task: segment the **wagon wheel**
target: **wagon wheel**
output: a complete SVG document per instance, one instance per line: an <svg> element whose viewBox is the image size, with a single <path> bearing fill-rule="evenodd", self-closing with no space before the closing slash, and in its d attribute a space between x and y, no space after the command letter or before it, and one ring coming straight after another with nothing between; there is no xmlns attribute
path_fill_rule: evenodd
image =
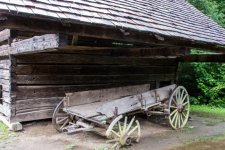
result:
<svg viewBox="0 0 225 150"><path fill-rule="evenodd" d="M186 124L188 120L189 116L190 109L190 105L189 96L187 90L182 86L178 86L172 93L169 100L169 108L170 112L169 117L169 122L172 128L174 129L178 129L183 128Z"/></svg>
<svg viewBox="0 0 225 150"><path fill-rule="evenodd" d="M113 149L118 149L122 146L129 145L131 145L132 141L139 142L140 136L140 125L138 120L137 119L136 121L134 116L131 121L128 124L127 119L127 117L125 117L124 122L120 122L124 116L120 115L112 121L112 122L108 128L106 132L107 139L108 138L112 139L107 142L111 143L115 143L112 148Z"/></svg>
<svg viewBox="0 0 225 150"><path fill-rule="evenodd" d="M67 113L63 111L64 103L64 98L63 100L59 102L59 103L56 107L53 114L52 121L53 124L55 128L58 132L62 132L64 127L66 127L72 120L71 116L67 114Z"/></svg>

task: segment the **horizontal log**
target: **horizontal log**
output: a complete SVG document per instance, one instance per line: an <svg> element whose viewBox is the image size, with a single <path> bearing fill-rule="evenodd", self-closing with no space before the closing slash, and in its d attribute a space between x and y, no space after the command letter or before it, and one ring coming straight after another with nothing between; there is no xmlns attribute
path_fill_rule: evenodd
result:
<svg viewBox="0 0 225 150"><path fill-rule="evenodd" d="M10 85L9 84L7 85L2 85L2 90L8 92L10 91Z"/></svg>
<svg viewBox="0 0 225 150"><path fill-rule="evenodd" d="M138 84L138 82L134 83L130 82L131 83L124 83L120 82L122 83L112 84L114 83L98 84L79 85L68 85L42 86L29 86L31 85L23 86L17 86L16 89L16 95L17 101L22 100L36 98L58 97L64 97L65 95L65 93L69 93L73 92L82 91L92 90L109 88L125 86ZM154 82L148 82L146 83L154 84ZM139 82L140 84L142 83L140 82Z"/></svg>
<svg viewBox="0 0 225 150"><path fill-rule="evenodd" d="M145 65L158 66L162 65L167 66L176 66L178 62L177 61L176 57L153 57L155 58L149 57L115 57L101 56L81 55L61 54L48 54L44 53L42 54L24 55L16 56L16 63L19 64L93 64L91 65L98 64L105 64L110 65L114 64L121 65Z"/></svg>
<svg viewBox="0 0 225 150"><path fill-rule="evenodd" d="M8 117L11 116L11 110L12 112L11 107L12 106L8 103L3 101L2 105L1 103L1 108L0 112L4 114L4 115Z"/></svg>
<svg viewBox="0 0 225 150"><path fill-rule="evenodd" d="M159 80L164 81L171 80L175 78L175 74L153 74L149 75L137 74L134 74L130 75L53 75L20 75L14 76L13 81L15 83L23 85L30 85L28 84L37 85L55 85L59 84L63 85L68 84L66 85L77 84L93 84L112 83L117 83L121 82L124 83L128 83L134 81L139 82Z"/></svg>
<svg viewBox="0 0 225 150"><path fill-rule="evenodd" d="M8 60L4 59L2 60L0 60L0 69L9 69L11 64L9 58Z"/></svg>
<svg viewBox="0 0 225 150"><path fill-rule="evenodd" d="M5 29L5 30L0 31L0 43L1 43L7 40L7 43L10 37L11 37L11 33L9 29Z"/></svg>
<svg viewBox="0 0 225 150"><path fill-rule="evenodd" d="M3 85L10 85L10 81L11 80L7 79L2 78L4 79L0 78L0 84Z"/></svg>
<svg viewBox="0 0 225 150"><path fill-rule="evenodd" d="M34 111L35 107L36 109L40 108L38 109L42 108L41 109L48 107L54 108L63 98L64 97L51 97L49 98L42 98L28 99L24 100L16 101L16 111L19 112L19 110L23 111L27 109L31 109L31 111Z"/></svg>
<svg viewBox="0 0 225 150"><path fill-rule="evenodd" d="M10 98L10 92L8 91L3 91L2 93L2 97L5 98Z"/></svg>
<svg viewBox="0 0 225 150"><path fill-rule="evenodd" d="M179 60L183 62L220 62L224 63L225 61L225 54L196 54L194 55L188 55L180 57Z"/></svg>
<svg viewBox="0 0 225 150"><path fill-rule="evenodd" d="M156 56L180 56L189 53L189 50L185 48L181 47L156 47L150 48L134 47L128 47L124 48L120 47L100 47L82 46L72 46L68 48L70 49L56 49L58 50L50 53L61 53L82 54L95 55L114 56L133 56L137 57Z"/></svg>
<svg viewBox="0 0 225 150"><path fill-rule="evenodd" d="M17 75L67 75L95 75L110 75L121 74L119 75L126 74L161 74L165 73L166 74L175 73L176 71L176 67L174 66L136 66L116 65L19 65L14 67L13 66L12 71Z"/></svg>
<svg viewBox="0 0 225 150"><path fill-rule="evenodd" d="M51 109L47 109L41 110L41 109L34 111L30 111L29 109L29 111L25 113L26 112L22 113L18 113L13 117L11 117L11 121L14 122L22 122L36 120L45 119L52 118L52 115L54 110L53 108Z"/></svg>
<svg viewBox="0 0 225 150"><path fill-rule="evenodd" d="M0 78L3 79L10 79L10 75L11 77L10 72L9 70L1 69L0 70Z"/></svg>
<svg viewBox="0 0 225 150"><path fill-rule="evenodd" d="M43 107L31 108L24 109L18 110L16 110L16 114L22 114L31 112L45 110L53 109L57 106L52 107L54 106L41 106Z"/></svg>
<svg viewBox="0 0 225 150"><path fill-rule="evenodd" d="M10 54L22 54L33 53L37 53L42 51L46 51L48 49L53 49L63 47L66 45L67 45L67 39L63 36L62 36L55 34L45 34L47 35L40 36L36 36L32 38L23 40L18 42L13 43L10 45L6 45L0 46L0 50L1 49L5 50L1 53L0 52L1 56L2 56Z"/></svg>

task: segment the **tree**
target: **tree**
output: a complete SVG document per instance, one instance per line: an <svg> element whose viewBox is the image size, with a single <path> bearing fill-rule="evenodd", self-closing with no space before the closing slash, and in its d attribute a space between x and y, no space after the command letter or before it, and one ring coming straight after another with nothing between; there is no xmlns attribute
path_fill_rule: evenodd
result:
<svg viewBox="0 0 225 150"><path fill-rule="evenodd" d="M201 104L205 104L217 106L221 107L225 107L225 64L219 63L191 63L187 64L187 63L181 65L181 75L179 81L182 84L187 87L187 88L195 97L192 102L194 103ZM205 14L207 15L219 24L224 27L225 27L225 0L190 0L188 1ZM192 53L202 53L202 51L194 50L192 50ZM197 94L192 91L196 91L199 93Z"/></svg>

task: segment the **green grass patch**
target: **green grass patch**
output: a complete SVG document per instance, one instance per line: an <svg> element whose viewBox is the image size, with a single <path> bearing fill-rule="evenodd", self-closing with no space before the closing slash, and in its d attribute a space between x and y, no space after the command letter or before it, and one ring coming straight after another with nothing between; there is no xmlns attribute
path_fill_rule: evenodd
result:
<svg viewBox="0 0 225 150"><path fill-rule="evenodd" d="M204 105L192 105L191 108L191 114L196 114L197 116L209 118L218 119L224 121L225 121L225 108L221 108L208 106Z"/></svg>
<svg viewBox="0 0 225 150"><path fill-rule="evenodd" d="M184 145L170 149L171 150L192 150L209 149L207 150L212 149L214 149L223 150L225 146L225 135L221 134L222 135L210 136L204 136L197 138L196 139L185 142Z"/></svg>
<svg viewBox="0 0 225 150"><path fill-rule="evenodd" d="M8 128L5 124L0 121L0 141L6 140L9 136L9 132Z"/></svg>
<svg viewBox="0 0 225 150"><path fill-rule="evenodd" d="M214 141L218 141L223 140L225 139L225 134L219 134L221 135L209 136L204 136L197 138L196 139L185 142L185 144L190 145L188 144L203 142L212 141L210 142Z"/></svg>
<svg viewBox="0 0 225 150"><path fill-rule="evenodd" d="M70 144L66 145L66 146L65 150L74 150L75 148L75 144Z"/></svg>

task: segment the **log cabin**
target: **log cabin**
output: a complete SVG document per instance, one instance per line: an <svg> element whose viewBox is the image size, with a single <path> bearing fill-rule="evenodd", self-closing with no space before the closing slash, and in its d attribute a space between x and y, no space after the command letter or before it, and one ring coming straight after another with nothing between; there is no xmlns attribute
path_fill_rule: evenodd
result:
<svg viewBox="0 0 225 150"><path fill-rule="evenodd" d="M152 89L176 82L177 74L177 68L180 62L225 62L225 29L221 27L184 0L153 0L149 1L145 0L74 0L0 0L0 87L1 91L0 108L0 119L6 123L13 130L17 130L21 129L21 122L50 118L56 105L64 97L66 92L72 92L129 85L146 84L150 84ZM196 48L205 50L209 50L216 53L207 55L190 55L190 48Z"/></svg>

